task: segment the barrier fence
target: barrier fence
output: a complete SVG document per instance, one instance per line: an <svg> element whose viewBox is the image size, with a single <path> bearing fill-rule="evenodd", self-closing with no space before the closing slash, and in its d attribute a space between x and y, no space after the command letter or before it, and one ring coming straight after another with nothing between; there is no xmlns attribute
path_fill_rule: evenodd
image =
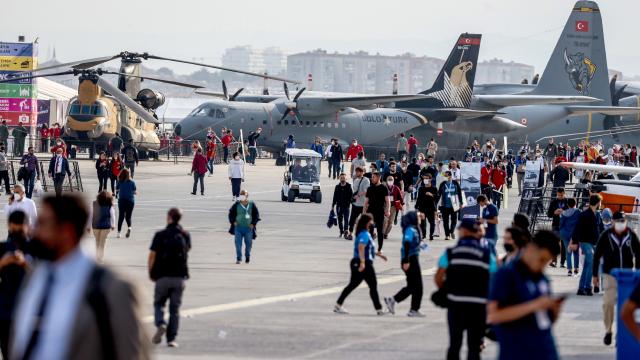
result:
<svg viewBox="0 0 640 360"><path fill-rule="evenodd" d="M76 191L83 192L83 184L78 161L69 161L71 176L65 176L65 181L63 184L63 191L72 192ZM49 164L48 160L43 161L39 159L38 164L40 170L42 187L45 192L53 191L53 179L48 176L48 168ZM18 182L17 177L17 173L21 166L19 161L8 161L7 166L9 177L10 186L14 186Z"/></svg>

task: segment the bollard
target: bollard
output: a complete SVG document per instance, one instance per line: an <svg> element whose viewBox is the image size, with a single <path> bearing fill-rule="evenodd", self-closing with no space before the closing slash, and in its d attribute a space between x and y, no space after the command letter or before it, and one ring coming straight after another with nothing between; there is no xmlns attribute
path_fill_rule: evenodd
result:
<svg viewBox="0 0 640 360"><path fill-rule="evenodd" d="M617 279L618 292L616 316L617 331L616 333L617 355L617 360L637 360L640 353L640 342L636 340L628 330L620 318L620 311L623 305L629 297L634 288L640 281L640 271L636 271L625 269L614 269L611 274ZM639 318L636 315L636 320Z"/></svg>

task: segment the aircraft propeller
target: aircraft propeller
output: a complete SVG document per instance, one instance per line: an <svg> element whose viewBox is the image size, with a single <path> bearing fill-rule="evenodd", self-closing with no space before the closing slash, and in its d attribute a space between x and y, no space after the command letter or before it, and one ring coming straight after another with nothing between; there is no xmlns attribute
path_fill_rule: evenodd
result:
<svg viewBox="0 0 640 360"><path fill-rule="evenodd" d="M284 120L289 113L293 113L299 124L300 122L299 115L301 115L298 109L298 100L306 88L303 88L298 91L292 100L291 100L288 87L284 82L284 90L287 100L290 100L286 104L286 108L280 120Z"/></svg>
<svg viewBox="0 0 640 360"><path fill-rule="evenodd" d="M245 88L239 88L235 93L230 96L229 95L225 81L223 79L222 84L222 85L224 97L227 101L235 101L237 97L244 89Z"/></svg>

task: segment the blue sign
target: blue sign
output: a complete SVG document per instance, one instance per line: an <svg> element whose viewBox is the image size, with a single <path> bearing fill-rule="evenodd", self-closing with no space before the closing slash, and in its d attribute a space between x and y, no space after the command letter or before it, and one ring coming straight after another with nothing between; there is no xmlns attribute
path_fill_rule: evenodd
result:
<svg viewBox="0 0 640 360"><path fill-rule="evenodd" d="M0 42L0 56L21 56L30 57L34 56L34 47L32 43L14 43Z"/></svg>
<svg viewBox="0 0 640 360"><path fill-rule="evenodd" d="M16 71L0 71L0 80L7 80L9 79L22 77L29 76L33 73L30 72ZM15 84L32 84L32 83L34 79L24 79L20 80L12 80L4 83Z"/></svg>

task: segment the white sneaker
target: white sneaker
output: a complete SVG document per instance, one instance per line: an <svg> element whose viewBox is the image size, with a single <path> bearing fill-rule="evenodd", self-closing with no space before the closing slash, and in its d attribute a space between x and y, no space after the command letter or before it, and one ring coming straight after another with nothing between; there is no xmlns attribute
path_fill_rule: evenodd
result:
<svg viewBox="0 0 640 360"><path fill-rule="evenodd" d="M386 314L383 310L377 310L376 313L378 316L382 316Z"/></svg>
<svg viewBox="0 0 640 360"><path fill-rule="evenodd" d="M419 317L421 318L426 316L426 315L422 313L418 310L412 310L406 315L409 317Z"/></svg>
<svg viewBox="0 0 640 360"><path fill-rule="evenodd" d="M213 175L214 174L209 174L208 177L212 177Z"/></svg>
<svg viewBox="0 0 640 360"><path fill-rule="evenodd" d="M155 333L152 338L152 343L155 344L160 344L160 343L162 340L163 335L166 333L166 327L165 325L161 325L159 326L158 326Z"/></svg>
<svg viewBox="0 0 640 360"><path fill-rule="evenodd" d="M121 234L119 231L117 234L117 238L121 238Z"/></svg>
<svg viewBox="0 0 640 360"><path fill-rule="evenodd" d="M168 347L174 348L178 348L179 346L177 342L175 341L171 341L167 343Z"/></svg>
<svg viewBox="0 0 640 360"><path fill-rule="evenodd" d="M350 313L342 306L337 304L334 307L333 312L337 314L343 314L345 315Z"/></svg>
<svg viewBox="0 0 640 360"><path fill-rule="evenodd" d="M388 312L394 315L395 315L395 307L396 301L391 297L385 297L384 300L388 310Z"/></svg>

